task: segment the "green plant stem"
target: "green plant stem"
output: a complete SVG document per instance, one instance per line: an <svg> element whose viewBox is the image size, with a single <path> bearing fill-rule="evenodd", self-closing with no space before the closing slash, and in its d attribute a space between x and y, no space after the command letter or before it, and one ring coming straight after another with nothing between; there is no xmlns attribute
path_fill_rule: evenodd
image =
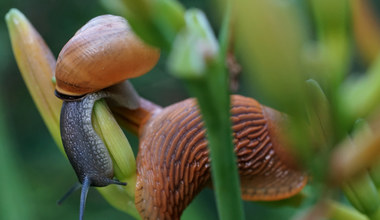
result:
<svg viewBox="0 0 380 220"><path fill-rule="evenodd" d="M174 47L169 61L169 65L174 75L184 79L191 94L196 97L200 108L207 132L208 144L210 153L212 177L219 217L221 219L244 219L242 204L238 172L232 139L232 134L230 116L230 98L228 82L228 75L225 66L225 62L229 39L229 13L224 21L218 46L216 40L208 23L206 16L200 10L187 10L185 17L187 24L186 28L176 40L175 45L182 45L179 47ZM201 47L204 49L196 50ZM205 51L208 51L206 56Z"/></svg>
<svg viewBox="0 0 380 220"><path fill-rule="evenodd" d="M196 97L206 124L208 137L211 160L212 172L212 176L216 193L217 203L220 219L244 219L242 204L240 197L240 190L239 177L236 162L236 157L233 149L232 134L230 116L230 100L228 82L228 75L226 70L223 65L225 60L228 47L229 37L229 30L230 20L229 13L226 14L219 39L220 50L219 53L219 61L214 67L210 66L208 69L209 72L205 74L205 79L199 83L191 83L190 88Z"/></svg>
<svg viewBox="0 0 380 220"><path fill-rule="evenodd" d="M243 214L242 203L240 197L240 193L239 178L236 165L236 158L233 149L231 123L230 120L230 102L226 82L226 76L221 76L224 71L219 68L213 68L206 74L208 79L188 82L188 86L192 94L197 98L205 124L207 131L208 144L210 152L212 176L215 191L218 210L220 219L243 219Z"/></svg>

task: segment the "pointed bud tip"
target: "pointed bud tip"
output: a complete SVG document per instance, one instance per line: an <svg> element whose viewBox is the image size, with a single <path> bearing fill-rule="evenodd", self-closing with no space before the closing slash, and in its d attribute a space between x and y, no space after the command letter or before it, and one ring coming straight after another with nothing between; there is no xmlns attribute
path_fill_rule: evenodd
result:
<svg viewBox="0 0 380 220"><path fill-rule="evenodd" d="M26 18L23 13L22 13L17 9L13 8L9 10L9 12L5 15L5 19L6 21L8 26L10 26L12 24L18 24L23 21L21 20L26 20Z"/></svg>

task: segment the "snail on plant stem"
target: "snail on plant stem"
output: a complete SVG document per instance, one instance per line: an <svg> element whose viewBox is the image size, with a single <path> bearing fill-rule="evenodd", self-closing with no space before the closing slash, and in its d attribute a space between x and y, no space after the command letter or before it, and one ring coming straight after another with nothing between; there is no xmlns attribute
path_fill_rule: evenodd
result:
<svg viewBox="0 0 380 220"><path fill-rule="evenodd" d="M84 26L63 49L58 59L56 71L57 87L57 95L65 100L62 110L61 121L62 139L69 159L76 172L80 182L84 184L81 200L81 219L83 214L85 196L89 186L104 186L112 183L123 184L113 179L112 164L106 148L94 131L91 124L91 114L92 106L96 99L111 96L121 105L111 109L127 128L139 136L140 140L137 162L137 180L135 196L136 207L144 219L179 219L184 209L201 189L211 185L209 153L202 120L195 99L188 99L165 108L160 107L138 96L129 84L124 83L109 87L128 78L140 75L151 69L160 57L158 51L141 44L135 37L127 41L123 41L131 34L125 26L126 22L119 17L109 16L102 16L94 19ZM283 129L287 116L267 107L263 106L253 99L233 94L231 98L231 116L235 149L237 155L243 199L271 201L287 198L299 192L306 183L307 178L304 172L298 170L292 157L288 151L288 144ZM122 89L127 89L127 100L119 95ZM132 75L123 74L130 69Z"/></svg>
<svg viewBox="0 0 380 220"><path fill-rule="evenodd" d="M56 96L64 100L62 107L60 123L62 140L66 154L77 175L82 187L80 211L80 220L83 216L86 196L90 186L102 187L111 184L127 185L126 184L113 179L114 175L112 161L108 151L101 139L96 133L92 126L91 117L93 106L96 100L103 98L110 98L116 103L133 109L138 107L138 101L137 94L126 80L144 74L153 68L159 58L159 51L146 45L135 36L126 21L121 17L109 15L103 15L93 19L80 29L76 33L63 48L58 57L55 74L56 82ZM68 193L73 191L75 187Z"/></svg>
<svg viewBox="0 0 380 220"><path fill-rule="evenodd" d="M140 141L137 159L137 180L135 196L136 207L143 219L179 219L183 211L196 195L205 187L211 185L209 151L207 147L206 133L196 101L192 98L179 102L165 108L160 107L140 97L140 108L133 110L122 107L114 107L113 111L127 129L139 136ZM244 200L259 201L273 201L288 198L300 192L307 182L307 175L297 167L296 162L290 153L289 144L284 130L288 119L286 115L268 107L262 105L253 99L237 95L231 95L231 116L234 142L240 177L242 196Z"/></svg>

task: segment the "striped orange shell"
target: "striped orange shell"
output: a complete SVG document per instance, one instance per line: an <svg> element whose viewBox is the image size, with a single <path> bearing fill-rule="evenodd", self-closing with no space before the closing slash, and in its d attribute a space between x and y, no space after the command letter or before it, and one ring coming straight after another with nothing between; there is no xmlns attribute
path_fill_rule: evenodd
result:
<svg viewBox="0 0 380 220"><path fill-rule="evenodd" d="M159 50L151 47L142 42L139 38L135 36L126 20L119 16L107 15L102 15L91 20L76 33L63 48L58 56L55 73L57 83L56 90L61 94L77 96L97 91L110 86L127 79L137 77L151 70L158 61L160 54Z"/></svg>

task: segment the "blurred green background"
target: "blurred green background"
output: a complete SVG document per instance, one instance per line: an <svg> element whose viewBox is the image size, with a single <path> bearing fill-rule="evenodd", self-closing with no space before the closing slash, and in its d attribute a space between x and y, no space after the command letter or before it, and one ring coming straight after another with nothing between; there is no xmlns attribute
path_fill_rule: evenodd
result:
<svg viewBox="0 0 380 220"><path fill-rule="evenodd" d="M36 219L44 220L51 219L77 219L79 210L79 192L77 192L60 206L55 203L77 179L68 161L59 151L49 134L23 82L12 53L4 17L10 8L17 8L24 13L39 32L56 56L65 43L75 32L79 28L91 18L102 14L109 13L98 1L86 0L68 0L64 1L52 0L31 0L27 1L17 0L0 0L0 7L0 63L0 220L4 219L27 219L31 220ZM158 104L166 106L189 97L181 82L167 73L165 63L167 55L163 54L158 66L150 73L131 81L140 95ZM85 215L85 219L129 219L128 215L113 208L104 200L96 190L92 189L89 194ZM206 189L199 195L185 212L183 219L218 219L212 190ZM289 219L296 209L288 207L273 207L247 202L244 204L247 219ZM210 1L203 0L181 1L187 7L197 7L205 11L211 21L215 21L215 10ZM137 147L137 138L128 134L132 146ZM242 84L237 93L249 95Z"/></svg>

